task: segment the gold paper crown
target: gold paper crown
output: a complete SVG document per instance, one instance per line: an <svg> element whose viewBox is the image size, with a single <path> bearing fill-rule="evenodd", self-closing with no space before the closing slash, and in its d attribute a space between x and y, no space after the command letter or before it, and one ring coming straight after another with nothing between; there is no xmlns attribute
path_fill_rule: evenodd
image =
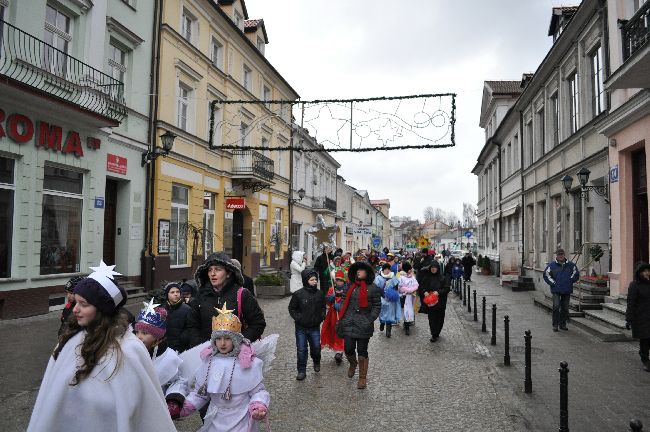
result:
<svg viewBox="0 0 650 432"><path fill-rule="evenodd" d="M225 302L222 309L215 308L219 315L212 317L212 331L228 331L237 333L241 333L241 323L238 317L232 313L234 310L227 310Z"/></svg>

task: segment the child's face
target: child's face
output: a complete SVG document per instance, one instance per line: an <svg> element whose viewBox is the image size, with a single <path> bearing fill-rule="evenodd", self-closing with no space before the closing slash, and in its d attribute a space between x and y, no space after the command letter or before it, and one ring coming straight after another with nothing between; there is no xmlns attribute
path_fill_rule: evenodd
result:
<svg viewBox="0 0 650 432"><path fill-rule="evenodd" d="M76 303L74 309L73 307L73 312L79 326L84 327L88 326L95 318L97 313L97 308L93 305L88 302L85 298L78 294L74 294Z"/></svg>
<svg viewBox="0 0 650 432"><path fill-rule="evenodd" d="M149 333L141 330L137 330L135 334L143 343L146 347L149 350L153 349L159 342L159 340Z"/></svg>
<svg viewBox="0 0 650 432"><path fill-rule="evenodd" d="M367 275L367 273L365 269L359 269L357 270L356 279L359 280L365 280Z"/></svg>
<svg viewBox="0 0 650 432"><path fill-rule="evenodd" d="M221 354L226 354L232 351L234 347L234 346L233 342L231 338L223 337L219 337L215 339L215 345L218 350Z"/></svg>
<svg viewBox="0 0 650 432"><path fill-rule="evenodd" d="M316 276L313 276L309 278L307 282L311 287L315 287L317 284L318 280Z"/></svg>
<svg viewBox="0 0 650 432"><path fill-rule="evenodd" d="M172 303L176 303L180 300L181 296L180 290L177 288L171 288L168 293L167 297L169 302Z"/></svg>
<svg viewBox="0 0 650 432"><path fill-rule="evenodd" d="M338 288L342 288L344 284L344 281L339 279L336 280L336 285Z"/></svg>
<svg viewBox="0 0 650 432"><path fill-rule="evenodd" d="M66 292L67 300L67 302L71 303L75 301L75 297L73 292Z"/></svg>

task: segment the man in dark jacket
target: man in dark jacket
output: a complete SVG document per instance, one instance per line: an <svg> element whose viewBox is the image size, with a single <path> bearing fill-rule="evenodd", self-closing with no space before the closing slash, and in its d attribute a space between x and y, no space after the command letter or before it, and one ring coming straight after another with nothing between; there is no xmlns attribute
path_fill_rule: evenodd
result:
<svg viewBox="0 0 650 432"><path fill-rule="evenodd" d="M182 282L172 282L165 285L164 295L165 299L164 306L167 311L165 339L166 337L166 345L179 353L187 349L188 345L187 317L192 308L184 302L181 292Z"/></svg>
<svg viewBox="0 0 650 432"><path fill-rule="evenodd" d="M365 389L367 384L367 374L369 361L368 356L368 343L374 332L374 322L379 316L381 309L381 291L374 283L374 269L366 262L358 261L350 266L348 273L350 283L345 294L343 292L344 300L337 304L339 308L339 321L336 328L337 335L344 340L344 351L349 362L348 377L353 378L358 364L359 367L359 377L357 389Z"/></svg>
<svg viewBox="0 0 650 432"><path fill-rule="evenodd" d="M471 252L468 251L464 257L462 258L461 263L463 267L464 273L464 279L467 281L471 281L472 269L473 266L476 265L476 261L473 257L471 253Z"/></svg>
<svg viewBox="0 0 650 432"><path fill-rule="evenodd" d="M640 348L639 352L645 371L650 372L650 268L650 264L644 263L638 266L635 272L635 277L628 287L628 291L626 317L626 329L632 329L632 336L639 339L639 344Z"/></svg>
<svg viewBox="0 0 650 432"><path fill-rule="evenodd" d="M330 247L325 247L323 253L317 257L314 263L314 270L318 271L318 276L320 283L320 288L325 295L329 288L333 283L333 281L330 281L329 270L329 266L330 262L333 258Z"/></svg>
<svg viewBox="0 0 650 432"><path fill-rule="evenodd" d="M306 376L307 354L307 345L309 345L309 352L314 364L314 371L319 373L321 357L320 324L324 321L326 314L326 306L325 297L322 291L318 289L318 273L313 269L306 269L301 272L303 287L292 294L288 307L289 312L295 323L295 332L297 351L297 380L304 380Z"/></svg>
<svg viewBox="0 0 650 432"><path fill-rule="evenodd" d="M195 277L199 291L198 295L190 301L191 311L188 316L187 327L190 347L198 345L210 339L212 331L212 317L217 315L215 307L220 309L225 305L237 315L242 323L242 333L244 337L252 341L258 340L264 331L266 324L263 312L256 299L248 290L243 289L238 296L239 289L244 283L241 272L231 261L230 257L225 252L217 252L208 256L205 262L196 270ZM238 303L238 297L241 297L241 304Z"/></svg>
<svg viewBox="0 0 650 432"><path fill-rule="evenodd" d="M579 280L580 276L576 264L570 261L567 261L564 250L560 248L556 252L556 259L548 263L544 271L543 276L545 281L550 287L551 292L553 296L553 304L552 321L553 331L557 332L559 328L563 330L568 330L567 323L569 312L569 308L570 296L573 290L573 284Z"/></svg>

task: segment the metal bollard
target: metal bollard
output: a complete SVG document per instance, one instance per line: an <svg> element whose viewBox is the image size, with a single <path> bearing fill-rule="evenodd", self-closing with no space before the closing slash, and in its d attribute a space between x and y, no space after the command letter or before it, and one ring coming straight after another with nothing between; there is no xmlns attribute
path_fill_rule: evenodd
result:
<svg viewBox="0 0 650 432"><path fill-rule="evenodd" d="M473 319L475 322L478 321L477 312L477 294L476 290L473 290L473 294L474 310L474 314Z"/></svg>
<svg viewBox="0 0 650 432"><path fill-rule="evenodd" d="M470 295L471 287L468 283L467 288L466 294L467 302L467 310L470 314L472 312L471 305L471 299Z"/></svg>
<svg viewBox="0 0 650 432"><path fill-rule="evenodd" d="M560 370L559 368L560 376L560 426L558 430L560 432L569 432L568 419L568 371L569 373L568 365L566 361L562 361L560 364Z"/></svg>
<svg viewBox="0 0 650 432"><path fill-rule="evenodd" d="M532 338L530 330L526 330L524 340L525 338L525 383L524 381L525 387L525 393L532 393L531 365L531 338Z"/></svg>
<svg viewBox="0 0 650 432"><path fill-rule="evenodd" d="M482 301L482 332L485 333L487 332L486 327L486 298L487 297L483 296Z"/></svg>
<svg viewBox="0 0 650 432"><path fill-rule="evenodd" d="M496 304L492 304L492 328L491 345L496 345L496 316L497 308Z"/></svg>
<svg viewBox="0 0 650 432"><path fill-rule="evenodd" d="M643 425L641 421L637 419L632 419L634 420L631 420L629 425L632 432L642 432L643 428Z"/></svg>
<svg viewBox="0 0 650 432"><path fill-rule="evenodd" d="M466 285L464 281L463 280L462 288L462 292L461 296L463 303L461 304L466 305L467 297L465 292L466 290ZM460 285L460 280L459 283Z"/></svg>
<svg viewBox="0 0 650 432"><path fill-rule="evenodd" d="M504 365L509 367L510 363L509 342L509 316L507 315L505 316L504 317Z"/></svg>

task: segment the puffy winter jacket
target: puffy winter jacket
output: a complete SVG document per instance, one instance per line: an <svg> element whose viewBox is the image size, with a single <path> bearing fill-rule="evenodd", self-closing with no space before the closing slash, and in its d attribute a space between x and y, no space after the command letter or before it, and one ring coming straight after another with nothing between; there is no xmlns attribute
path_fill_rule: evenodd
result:
<svg viewBox="0 0 650 432"><path fill-rule="evenodd" d="M173 305L166 301L165 308L168 312L166 324L167 322L166 339L167 345L179 353L187 349L189 344L189 334L187 331L187 317L191 310L190 306L181 301L178 303Z"/></svg>
<svg viewBox="0 0 650 432"><path fill-rule="evenodd" d="M344 315L340 319L340 325L342 328L342 333L338 337L349 337L362 339L366 339L372 337L374 330L374 322L379 316L381 309L381 290L372 282L374 279L374 271L370 265L365 262L356 262L350 267L348 275L351 282L350 286L356 281L356 273L359 268L365 269L367 273L366 281L371 281L367 284L368 296L368 307L361 308L358 303L358 298L360 289L356 287L350 295L349 303ZM343 299L345 299L350 288L348 287L346 291L343 295Z"/></svg>
<svg viewBox="0 0 650 432"><path fill-rule="evenodd" d="M297 325L301 327L310 328L317 327L324 321L326 314L326 305L324 293L316 286L312 287L306 282L310 277L318 274L313 269L307 269L302 272L303 287L297 291L293 293L288 306L289 313Z"/></svg>
<svg viewBox="0 0 650 432"><path fill-rule="evenodd" d="M580 276L576 265L571 261L567 261L563 263L559 263L558 261L553 261L548 263L544 271L543 276L545 281L550 287L552 293L563 294L569 294L573 292L573 284L579 280Z"/></svg>
<svg viewBox="0 0 650 432"><path fill-rule="evenodd" d="M630 284L628 288L626 319L631 324L633 337L643 339L650 338L650 281L645 279L641 276L641 272L646 269L650 269L650 265L643 264L638 266L635 272L635 279Z"/></svg>

